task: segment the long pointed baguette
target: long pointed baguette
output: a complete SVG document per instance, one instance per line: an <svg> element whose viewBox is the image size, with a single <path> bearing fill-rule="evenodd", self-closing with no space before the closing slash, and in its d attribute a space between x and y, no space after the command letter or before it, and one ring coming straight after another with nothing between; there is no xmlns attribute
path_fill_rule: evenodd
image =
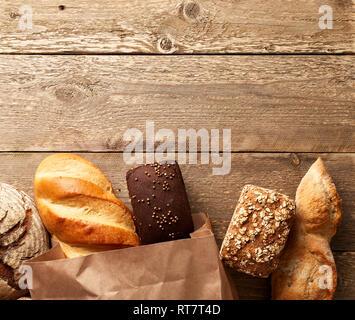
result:
<svg viewBox="0 0 355 320"><path fill-rule="evenodd" d="M296 219L294 228L291 233L287 246L283 254L278 268L272 275L272 298L280 300L328 300L332 299L336 288L337 280L336 268L329 242L334 235L341 218L341 200L321 158L318 158L301 181L296 193Z"/></svg>

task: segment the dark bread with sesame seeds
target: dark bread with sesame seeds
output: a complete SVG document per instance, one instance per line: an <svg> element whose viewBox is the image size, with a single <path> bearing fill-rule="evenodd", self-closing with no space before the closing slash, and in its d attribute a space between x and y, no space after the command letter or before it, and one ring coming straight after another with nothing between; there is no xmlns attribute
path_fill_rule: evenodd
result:
<svg viewBox="0 0 355 320"><path fill-rule="evenodd" d="M156 163L143 165L128 171L126 176L128 189L133 209L133 219L135 223L137 232L141 240L141 244L149 244L166 241L187 238L193 230L193 225L190 207L182 175L178 164L176 162L160 164Z"/></svg>
<svg viewBox="0 0 355 320"><path fill-rule="evenodd" d="M324 165L323 160L319 157L302 179L296 191L296 215L295 224L286 247L282 255L278 269L272 275L272 298L279 300L329 300L333 298L336 289L337 275L334 259L329 243L331 239L335 234L341 219L342 211L341 201L334 184Z"/></svg>
<svg viewBox="0 0 355 320"><path fill-rule="evenodd" d="M242 191L237 205L221 247L220 254L222 260L229 266L247 274L258 277L266 278L277 268L279 261L281 252L285 245L294 219L295 209L294 201L285 195L276 192L271 190L251 185L246 185Z"/></svg>

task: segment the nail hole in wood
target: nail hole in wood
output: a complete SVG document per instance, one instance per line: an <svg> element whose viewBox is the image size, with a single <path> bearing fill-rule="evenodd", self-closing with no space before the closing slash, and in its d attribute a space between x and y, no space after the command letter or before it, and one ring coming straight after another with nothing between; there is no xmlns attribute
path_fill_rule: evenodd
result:
<svg viewBox="0 0 355 320"><path fill-rule="evenodd" d="M295 153L291 153L291 160L293 165L297 167L298 166L299 166L301 161L300 160L297 154Z"/></svg>
<svg viewBox="0 0 355 320"><path fill-rule="evenodd" d="M60 5L59 4L58 9L61 11L65 10L65 5Z"/></svg>
<svg viewBox="0 0 355 320"><path fill-rule="evenodd" d="M10 12L10 18L13 19L14 19L20 16L19 14L14 12Z"/></svg>

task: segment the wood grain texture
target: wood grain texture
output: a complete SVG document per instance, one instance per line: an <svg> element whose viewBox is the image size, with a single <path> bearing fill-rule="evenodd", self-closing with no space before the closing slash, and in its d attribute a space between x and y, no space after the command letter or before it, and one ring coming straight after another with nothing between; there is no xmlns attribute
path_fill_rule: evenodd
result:
<svg viewBox="0 0 355 320"><path fill-rule="evenodd" d="M353 52L352 39L354 29L353 0L334 1L330 4L333 10L333 29L321 30L318 24L320 16L319 8L326 3L322 0L304 0L294 1L276 0L272 1L254 0L225 1L205 0L172 0L128 1L122 0L112 1L104 0L97 3L87 0L78 0L74 2L67 0L29 0L25 2L21 0L1 0L0 27L0 53L166 53L282 53L286 52L301 53L316 53ZM24 4L32 6L33 16L33 29L21 31L19 24L20 19L19 8Z"/></svg>
<svg viewBox="0 0 355 320"><path fill-rule="evenodd" d="M123 134L127 129L135 127L145 132L146 120L154 120L156 129L169 128L177 135L178 129L202 129L232 129L232 151L301 152L355 152L355 105L353 97L353 71L355 56L135 56L40 56L0 55L0 151L123 151L128 142L123 141Z"/></svg>
<svg viewBox="0 0 355 320"><path fill-rule="evenodd" d="M212 176L212 165L181 165L188 194L193 212L207 212L211 219L218 246L220 246L236 204L238 197L243 185L250 183L277 190L293 197L300 180L313 162L320 155L316 154L282 154L234 153L232 157L232 169L230 174L226 176ZM355 299L354 252L338 252L342 251L355 251L354 243L355 203L353 196L355 192L354 173L348 170L355 165L355 154L321 154L343 200L343 220L332 242L332 247L334 251L339 275L339 285L336 295L338 299ZM11 184L23 190L33 196L33 177L36 169L42 159L49 155L48 153L0 153L0 181ZM82 156L98 165L111 181L118 197L131 208L126 187L125 174L130 166L124 163L121 153L83 153ZM258 279L230 270L242 299L264 299L269 297L269 281L265 279Z"/></svg>
<svg viewBox="0 0 355 320"><path fill-rule="evenodd" d="M334 298L337 299L351 300L355 300L354 280L355 278L355 252L335 252L334 256L336 264L338 276L338 283Z"/></svg>

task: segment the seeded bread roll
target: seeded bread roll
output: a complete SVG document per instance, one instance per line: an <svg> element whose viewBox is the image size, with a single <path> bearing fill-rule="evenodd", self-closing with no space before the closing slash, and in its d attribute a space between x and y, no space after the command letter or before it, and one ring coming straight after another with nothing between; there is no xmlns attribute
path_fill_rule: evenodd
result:
<svg viewBox="0 0 355 320"><path fill-rule="evenodd" d="M286 195L281 194L274 191L251 185L246 185L243 189L220 251L221 258L227 265L240 271L258 277L266 278L277 268L280 258L280 254L284 247L294 219L295 211L295 206L294 201L289 199Z"/></svg>
<svg viewBox="0 0 355 320"><path fill-rule="evenodd" d="M19 281L22 275L19 271L20 267L25 260L35 257L49 250L49 238L40 217L33 200L28 195L12 186L2 183L0 185L0 300L16 299L27 294L27 290L22 290L19 286Z"/></svg>
<svg viewBox="0 0 355 320"><path fill-rule="evenodd" d="M144 165L128 171L126 176L128 189L133 209L133 219L135 223L137 232L141 240L141 244L149 244L171 240L187 238L193 230L193 225L190 208L181 172L177 163L170 163L160 164L156 163L152 164Z"/></svg>

